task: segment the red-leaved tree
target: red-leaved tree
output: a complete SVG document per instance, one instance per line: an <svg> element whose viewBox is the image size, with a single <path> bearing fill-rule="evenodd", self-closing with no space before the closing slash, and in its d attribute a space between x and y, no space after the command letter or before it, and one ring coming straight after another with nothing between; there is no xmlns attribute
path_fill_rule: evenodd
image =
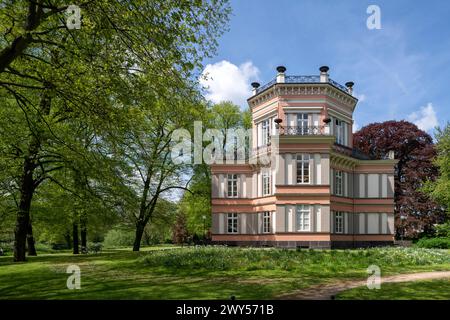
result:
<svg viewBox="0 0 450 320"><path fill-rule="evenodd" d="M423 232L427 233L431 232L433 224L443 222L445 215L445 210L419 190L427 179L435 180L439 172L432 162L436 154L432 137L412 123L405 121L385 121L387 122L369 124L354 134L354 147L376 159L384 159L389 151L394 150L395 158L399 160L395 168L395 190L394 194L395 206L395 225L397 238L403 235L409 238L414 238Z"/></svg>

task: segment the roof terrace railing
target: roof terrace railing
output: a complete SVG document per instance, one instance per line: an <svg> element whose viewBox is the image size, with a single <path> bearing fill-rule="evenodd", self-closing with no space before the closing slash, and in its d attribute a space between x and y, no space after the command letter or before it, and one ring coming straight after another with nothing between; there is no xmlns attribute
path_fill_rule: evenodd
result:
<svg viewBox="0 0 450 320"><path fill-rule="evenodd" d="M291 75L293 76L285 76L285 82L283 83L300 84L312 84L321 83L319 75L301 75L297 76ZM273 85L277 83L276 78L269 82L257 88L256 91L257 94L267 89ZM328 83L341 90L345 92L347 92L347 88L344 86L335 81L330 78L329 77L328 82Z"/></svg>

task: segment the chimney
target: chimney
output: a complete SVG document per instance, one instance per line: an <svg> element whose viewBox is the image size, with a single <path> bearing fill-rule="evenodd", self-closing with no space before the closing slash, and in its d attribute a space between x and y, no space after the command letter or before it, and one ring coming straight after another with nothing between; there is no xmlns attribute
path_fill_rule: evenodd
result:
<svg viewBox="0 0 450 320"><path fill-rule="evenodd" d="M323 66L319 68L320 72L320 82L323 83L328 83L329 79L329 73L328 75L329 67L327 66Z"/></svg>
<svg viewBox="0 0 450 320"><path fill-rule="evenodd" d="M354 82L350 82L352 81L345 83L345 85L347 88L347 92L351 95L352 95L353 91Z"/></svg>
<svg viewBox="0 0 450 320"><path fill-rule="evenodd" d="M277 72L276 82L279 83L284 83L285 81L285 74L286 68L283 66L278 66L276 69L278 73Z"/></svg>
<svg viewBox="0 0 450 320"><path fill-rule="evenodd" d="M260 86L261 85L257 82L252 82L251 84L252 88L253 86L252 93L253 96L257 94L257 90Z"/></svg>

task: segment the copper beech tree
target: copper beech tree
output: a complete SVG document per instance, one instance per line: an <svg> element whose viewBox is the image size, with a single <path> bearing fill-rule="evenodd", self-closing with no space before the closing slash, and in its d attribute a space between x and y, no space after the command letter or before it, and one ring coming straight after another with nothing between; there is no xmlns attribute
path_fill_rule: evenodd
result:
<svg viewBox="0 0 450 320"><path fill-rule="evenodd" d="M430 233L434 224L443 222L446 210L420 191L427 179L434 181L438 175L437 167L433 163L436 153L432 137L412 123L405 121L385 121L387 122L369 124L354 134L353 140L354 147L376 159L384 159L390 150L395 151L395 158L399 160L394 172L395 188L394 196L395 204L395 225L397 237L404 236L408 238L416 238L422 233Z"/></svg>

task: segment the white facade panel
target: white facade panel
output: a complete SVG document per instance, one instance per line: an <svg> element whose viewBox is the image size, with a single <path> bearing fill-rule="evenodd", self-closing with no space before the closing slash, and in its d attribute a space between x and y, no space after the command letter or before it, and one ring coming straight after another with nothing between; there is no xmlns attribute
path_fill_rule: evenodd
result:
<svg viewBox="0 0 450 320"><path fill-rule="evenodd" d="M359 196L360 198L364 198L365 196L365 175L363 174L359 174Z"/></svg>
<svg viewBox="0 0 450 320"><path fill-rule="evenodd" d="M382 198L386 198L387 196L387 185L388 183L387 174L382 174L381 183L382 183L381 188L381 192L382 192L381 196Z"/></svg>
<svg viewBox="0 0 450 320"><path fill-rule="evenodd" d="M365 214L360 213L358 216L359 216L359 234L365 234Z"/></svg>
<svg viewBox="0 0 450 320"><path fill-rule="evenodd" d="M386 213L382 213L381 220L381 233L384 234L389 233L387 232L388 226L388 222L387 215Z"/></svg>
<svg viewBox="0 0 450 320"><path fill-rule="evenodd" d="M321 206L319 205L317 206L316 207L316 211L315 209L316 215L316 220L315 218L316 224L315 228L316 232L321 232L321 224L322 220L321 211Z"/></svg>
<svg viewBox="0 0 450 320"><path fill-rule="evenodd" d="M288 185L292 185L294 180L294 161L292 155L293 154L286 154L286 167L287 171L286 175L287 177L287 183Z"/></svg>
<svg viewBox="0 0 450 320"><path fill-rule="evenodd" d="M371 198L378 198L379 196L379 175L377 174L368 174L368 197Z"/></svg>
<svg viewBox="0 0 450 320"><path fill-rule="evenodd" d="M368 234L378 234L379 232L379 214L377 213L368 213Z"/></svg>
<svg viewBox="0 0 450 320"><path fill-rule="evenodd" d="M322 184L322 171L321 160L321 156L320 154L316 154L314 155L315 171L315 183L319 185Z"/></svg>

